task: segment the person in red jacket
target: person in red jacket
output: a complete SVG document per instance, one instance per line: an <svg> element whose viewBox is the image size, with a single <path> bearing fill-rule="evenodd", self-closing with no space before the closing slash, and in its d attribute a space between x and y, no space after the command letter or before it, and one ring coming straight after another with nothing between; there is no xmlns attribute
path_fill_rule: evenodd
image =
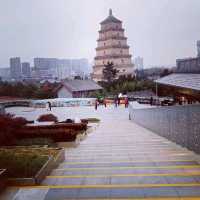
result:
<svg viewBox="0 0 200 200"><path fill-rule="evenodd" d="M125 100L125 108L128 108L129 102L128 97L126 97Z"/></svg>

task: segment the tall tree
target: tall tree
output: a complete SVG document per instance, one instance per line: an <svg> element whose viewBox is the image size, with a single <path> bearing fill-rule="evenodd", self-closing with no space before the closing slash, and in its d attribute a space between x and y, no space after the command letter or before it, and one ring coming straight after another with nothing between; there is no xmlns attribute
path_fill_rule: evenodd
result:
<svg viewBox="0 0 200 200"><path fill-rule="evenodd" d="M112 83L115 78L116 78L117 74L119 71L120 70L115 69L114 66L113 62L108 62L106 63L108 64L104 65L103 72L103 77L106 82L111 83Z"/></svg>

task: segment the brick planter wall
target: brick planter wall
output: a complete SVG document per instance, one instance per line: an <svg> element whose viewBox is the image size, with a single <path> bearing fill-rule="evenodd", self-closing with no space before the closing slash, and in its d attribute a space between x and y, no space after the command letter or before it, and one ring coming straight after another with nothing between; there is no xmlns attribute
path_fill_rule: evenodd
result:
<svg viewBox="0 0 200 200"><path fill-rule="evenodd" d="M191 105L177 106L159 107L140 109L134 109L130 104L129 111L130 119L136 123L162 136L167 138L172 141L198 153L200 153L200 105Z"/></svg>

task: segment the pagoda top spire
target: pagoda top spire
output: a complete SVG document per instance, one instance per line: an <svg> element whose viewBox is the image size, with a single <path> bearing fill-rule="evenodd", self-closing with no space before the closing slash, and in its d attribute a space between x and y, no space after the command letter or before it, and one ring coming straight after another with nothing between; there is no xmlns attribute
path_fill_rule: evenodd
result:
<svg viewBox="0 0 200 200"><path fill-rule="evenodd" d="M105 24L114 22L115 23L121 23L121 21L115 17L113 16L112 9L109 9L109 15L105 20L101 22L101 24Z"/></svg>
<svg viewBox="0 0 200 200"><path fill-rule="evenodd" d="M109 9L109 16L112 16L112 9Z"/></svg>

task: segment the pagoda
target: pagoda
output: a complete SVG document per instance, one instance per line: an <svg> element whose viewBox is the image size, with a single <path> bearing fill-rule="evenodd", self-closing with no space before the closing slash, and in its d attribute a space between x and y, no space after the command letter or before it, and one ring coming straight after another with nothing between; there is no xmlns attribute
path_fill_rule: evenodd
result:
<svg viewBox="0 0 200 200"><path fill-rule="evenodd" d="M97 41L96 56L94 59L94 64L93 68L92 79L97 82L103 80L103 71L102 73L104 66L109 62L113 62L114 66L118 71L117 78L122 75L126 75L124 76L130 75L134 76L134 66L132 63L131 55L129 53L129 47L127 44L127 37L124 36L124 30L122 27L122 21L113 16L111 8L109 11L109 15L105 20L100 23L101 27L100 31L99 32L99 37Z"/></svg>

